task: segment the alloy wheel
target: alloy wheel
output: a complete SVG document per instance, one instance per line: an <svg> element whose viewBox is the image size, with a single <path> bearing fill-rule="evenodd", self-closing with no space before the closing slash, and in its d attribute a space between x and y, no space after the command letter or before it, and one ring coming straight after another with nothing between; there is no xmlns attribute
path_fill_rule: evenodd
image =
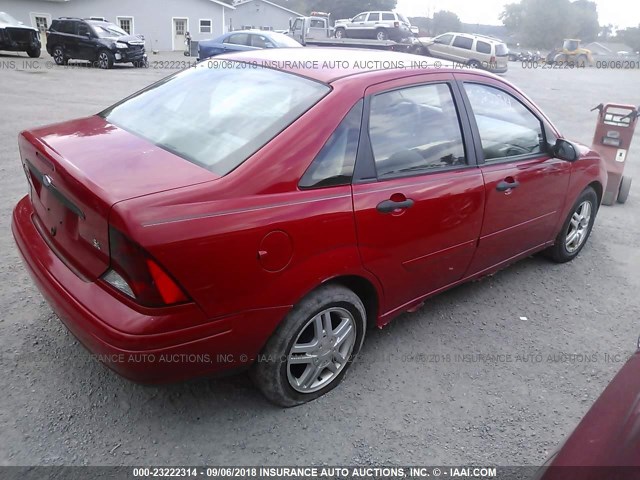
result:
<svg viewBox="0 0 640 480"><path fill-rule="evenodd" d="M99 64L100 68L105 69L107 69L109 64L109 60L107 54L103 52L99 54Z"/></svg>
<svg viewBox="0 0 640 480"><path fill-rule="evenodd" d="M290 386L295 390L301 393L312 393L325 387L338 377L347 364L352 353L356 338L356 326L354 317L347 309L336 307L331 307L320 312L313 317L304 325L289 352L287 356L287 375Z"/></svg>
<svg viewBox="0 0 640 480"><path fill-rule="evenodd" d="M63 64L64 60L64 56L63 52L60 48L56 48L54 52L54 60L56 64L61 65Z"/></svg>
<svg viewBox="0 0 640 480"><path fill-rule="evenodd" d="M592 204L588 201L583 201L574 212L571 218L565 241L565 245L568 253L572 253L579 249L585 240L589 230L592 211Z"/></svg>

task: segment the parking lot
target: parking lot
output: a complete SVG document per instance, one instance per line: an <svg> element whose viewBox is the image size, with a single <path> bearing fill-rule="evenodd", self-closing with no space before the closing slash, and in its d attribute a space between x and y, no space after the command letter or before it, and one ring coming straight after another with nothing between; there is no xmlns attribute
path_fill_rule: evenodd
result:
<svg viewBox="0 0 640 480"><path fill-rule="evenodd" d="M640 231L640 135L637 131L626 172L637 179L627 204L601 208L590 241L576 261L558 266L537 255L488 278L453 289L430 300L418 312L403 315L384 329L370 332L358 360L339 387L312 403L286 410L271 406L254 388L246 375L163 386L143 386L126 381L95 361L57 319L34 286L20 260L10 230L11 210L28 189L18 157L17 135L23 129L93 114L193 60L176 53L152 56L148 70L124 66L108 71L85 67L57 68L46 54L34 64L25 56L4 54L0 56L0 358L0 465L67 464L84 465L189 464L256 465L326 464L539 465L572 430L633 350L640 332L640 255L637 248ZM602 102L639 103L640 70L560 69L524 69L513 62L504 78L523 88L567 137L590 145L597 116L588 110Z"/></svg>

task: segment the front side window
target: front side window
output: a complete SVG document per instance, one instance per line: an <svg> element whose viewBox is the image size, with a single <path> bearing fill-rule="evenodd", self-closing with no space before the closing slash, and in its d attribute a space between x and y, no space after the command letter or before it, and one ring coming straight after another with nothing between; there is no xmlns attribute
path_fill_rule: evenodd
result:
<svg viewBox="0 0 640 480"><path fill-rule="evenodd" d="M252 45L253 47L262 48L273 48L274 46L265 36L261 35L251 35L251 39Z"/></svg>
<svg viewBox="0 0 640 480"><path fill-rule="evenodd" d="M77 34L80 36L87 36L90 32L88 25L80 23L78 26L78 30Z"/></svg>
<svg viewBox="0 0 640 480"><path fill-rule="evenodd" d="M458 115L450 88L447 84L430 84L397 90L377 95L372 98L369 131L378 178L382 178L405 173L425 173L453 167L465 166L467 163Z"/></svg>
<svg viewBox="0 0 640 480"><path fill-rule="evenodd" d="M108 122L139 136L164 149L222 176L234 169L275 137L328 93L330 89L327 85L292 74L270 69L242 69L227 65L213 65L203 62L194 68L188 69L155 84L101 113Z"/></svg>
<svg viewBox="0 0 640 480"><path fill-rule="evenodd" d="M340 185L347 185L351 182L358 148L363 107L362 99L353 107L327 141L302 178L299 184L300 188L315 188Z"/></svg>
<svg viewBox="0 0 640 480"><path fill-rule="evenodd" d="M485 161L489 163L503 160L515 156L538 154L543 152L543 142L544 138L540 120L518 100L502 90L486 85L467 83L464 87L470 102L480 135Z"/></svg>
<svg viewBox="0 0 640 480"><path fill-rule="evenodd" d="M446 45L450 45L453 35L449 34L444 34L439 36L434 39L435 43Z"/></svg>
<svg viewBox="0 0 640 480"><path fill-rule="evenodd" d="M473 40L473 39L466 37L460 36L456 36L452 46L456 47L469 50L472 48Z"/></svg>
<svg viewBox="0 0 640 480"><path fill-rule="evenodd" d="M302 30L303 26L303 20L299 18L294 22L292 29L295 31Z"/></svg>
<svg viewBox="0 0 640 480"><path fill-rule="evenodd" d="M357 15L355 18L354 16L353 22L364 22L366 18L367 14L363 13L364 14Z"/></svg>

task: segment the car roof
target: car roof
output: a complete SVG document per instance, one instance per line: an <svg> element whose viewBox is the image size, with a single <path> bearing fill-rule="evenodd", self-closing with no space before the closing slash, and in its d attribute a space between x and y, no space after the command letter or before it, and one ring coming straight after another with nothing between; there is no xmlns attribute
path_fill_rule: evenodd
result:
<svg viewBox="0 0 640 480"><path fill-rule="evenodd" d="M420 73L453 71L454 67L453 63L447 61L405 53L365 49L350 48L308 47L306 48L287 48L255 50L222 55L216 58L221 58L251 63L297 74L325 83L329 83L348 76L363 75L374 72L387 71L399 72ZM425 68L425 63L432 66ZM434 61L438 66L434 67Z"/></svg>
<svg viewBox="0 0 640 480"><path fill-rule="evenodd" d="M440 35L449 35L462 36L476 39L480 39L487 42L496 44L505 43L505 42L498 38L486 35L470 33L460 32L447 32Z"/></svg>

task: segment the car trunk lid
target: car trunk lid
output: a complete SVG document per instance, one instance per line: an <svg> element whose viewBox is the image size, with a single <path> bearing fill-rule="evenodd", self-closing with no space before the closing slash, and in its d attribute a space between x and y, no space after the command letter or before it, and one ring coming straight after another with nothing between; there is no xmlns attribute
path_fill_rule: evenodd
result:
<svg viewBox="0 0 640 480"><path fill-rule="evenodd" d="M22 133L19 142L22 161L30 186L30 195L34 210L34 223L53 251L78 275L88 281L93 281L105 272L109 265L108 220L111 207L120 201L217 179L216 175L107 122L99 116L95 116Z"/></svg>

